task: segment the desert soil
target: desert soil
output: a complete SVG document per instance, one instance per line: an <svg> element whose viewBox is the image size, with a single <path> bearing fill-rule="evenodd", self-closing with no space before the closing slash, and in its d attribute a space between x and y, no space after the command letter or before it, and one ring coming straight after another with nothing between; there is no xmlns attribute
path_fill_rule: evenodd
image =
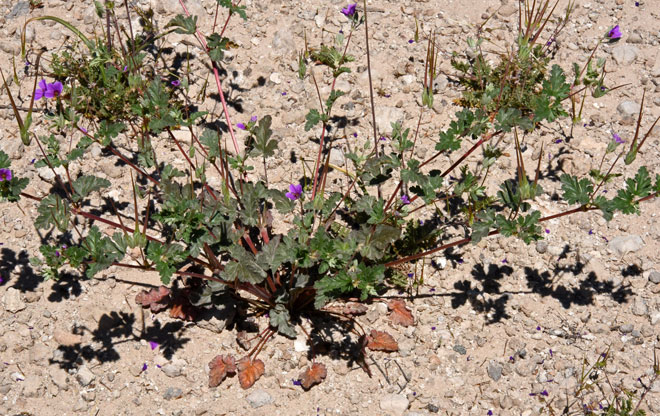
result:
<svg viewBox="0 0 660 416"><path fill-rule="evenodd" d="M617 216L608 224L594 211L544 223L546 240L527 246L514 238L492 237L427 260L420 296L406 300L417 322L407 329L389 322L385 297L368 303L368 312L357 319L365 328L389 331L400 344L398 353L368 352L373 378L337 349L317 358L329 368L326 381L306 392L295 382L310 360L302 331L297 342L275 335L260 354L267 372L250 390L242 390L235 377L209 389L207 363L218 354L242 354L230 315L220 313L196 322L185 322L141 309L134 301L136 293L160 282L157 275L112 268L90 280L67 277L55 282L42 280L30 263L46 233L33 227L37 204L27 199L16 205L0 203L0 414L63 415L382 415L535 415L549 402L561 413L562 403L572 400L585 361L593 364L603 352L610 352L602 393L596 388L592 400L611 396L613 387L640 392L649 379L660 331L660 200L643 203L641 216ZM523 155L529 166L535 166L543 143L542 183L547 192L534 203L547 215L567 209L550 198L559 188L558 177L565 172L582 175L597 165L614 132L629 143L635 132L634 118L645 90L643 133L660 113L660 4L655 0L596 0L578 2L575 14L558 40L561 50L554 60L570 72L572 62L583 63L601 35L618 23L624 35L618 44L600 46L595 56L607 58L607 86L626 85L594 103L589 100L571 139L569 119L525 139ZM249 20L231 19L228 34L240 47L228 53L224 83L235 123L271 114L281 151L269 170L269 180L283 188L297 180L302 162L315 156L317 131L304 132L305 113L319 104L312 81L297 77L297 56L306 38L311 47L330 40L333 33L350 28L340 10L344 1L294 0L244 1ZM465 41L491 13L491 51L503 51L517 25L517 2L510 0L369 1L374 87L384 92L375 99L380 132L387 137L389 122L400 120L413 129L419 113L426 44L414 42L415 18L437 32L442 54L434 110L424 113L417 155L424 158L441 128L446 127L457 108L452 101L458 97L449 60L452 51L465 52ZM90 35L100 30L92 1L44 0L44 7L30 12L27 1L0 1L0 61L5 76L11 76L15 61L21 86L9 81L20 106L28 106L33 77L26 78L20 56L20 33L27 18L44 14L64 17ZM371 132L364 38L361 31L353 37L352 52L357 58L351 74L341 76L337 87L350 93L337 102L337 113L350 121L335 133L334 163L343 163L347 140L363 140ZM30 163L39 156L37 145L22 146L5 91L0 108L0 147L11 156L14 174L32 179L27 191L44 196L53 177ZM113 182L109 197L123 199L131 194L128 176L97 148L81 167ZM61 49L70 33L58 25L34 21L25 33L33 51L45 46L49 53ZM637 161L622 173L628 178L643 164L660 174L660 134L655 129ZM139 7L152 7L161 28L181 9L176 0L138 1ZM215 0L185 1L205 32L211 27ZM660 414L660 381L656 381L640 406L651 414ZM496 179L510 178L516 161L510 156L493 172ZM193 43L173 34L175 51L200 55ZM207 73L196 63L192 92L199 92ZM313 68L325 95L330 91L320 68ZM207 96L207 108L220 115L218 102ZM186 167L174 152L168 161L182 169ZM36 132L45 133L45 123L37 115ZM448 166L454 159L438 158L438 166ZM507 150L514 155L510 137Z"/></svg>

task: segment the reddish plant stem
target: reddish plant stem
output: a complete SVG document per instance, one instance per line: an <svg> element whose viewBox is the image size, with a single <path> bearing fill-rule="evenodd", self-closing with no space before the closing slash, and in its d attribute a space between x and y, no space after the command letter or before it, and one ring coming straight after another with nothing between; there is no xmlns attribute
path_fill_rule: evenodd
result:
<svg viewBox="0 0 660 416"><path fill-rule="evenodd" d="M320 163L322 151L324 147L324 142L325 134L327 130L327 124L323 122L322 132L320 138L319 144L319 148L314 168L314 177L312 191L312 202L316 195ZM347 50L349 44L352 36L353 30L351 30L347 39L345 47L343 52L342 59L345 57ZM323 112L323 105L318 87L314 78L314 82L317 90L317 94L320 101L321 109ZM331 95L335 88L337 77L334 77L333 81L331 85ZM328 118L330 115L328 113Z"/></svg>
<svg viewBox="0 0 660 416"><path fill-rule="evenodd" d="M193 171L196 169L194 165L186 153L183 149L179 142L176 138L171 131L171 130L168 126L167 131L170 136L176 144L182 154L189 164L193 170ZM204 183L203 185L204 187L214 200L218 200L217 196L215 194L208 184Z"/></svg>
<svg viewBox="0 0 660 416"><path fill-rule="evenodd" d="M225 117L235 150L237 155L240 153L237 141L234 132L228 109L224 95L221 82L219 76L219 72L216 63L212 60L212 65L214 76L220 97ZM208 46L204 37L198 29L196 32L197 38L205 52L208 56ZM190 16L190 14L183 1L184 0L178 0L186 16ZM231 13L228 18L231 17Z"/></svg>

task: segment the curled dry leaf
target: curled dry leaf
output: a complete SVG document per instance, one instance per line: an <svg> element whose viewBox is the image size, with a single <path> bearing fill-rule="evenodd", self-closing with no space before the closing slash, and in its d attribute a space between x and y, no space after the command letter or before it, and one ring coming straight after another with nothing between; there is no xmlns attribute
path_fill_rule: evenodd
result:
<svg viewBox="0 0 660 416"><path fill-rule="evenodd" d="M249 350L251 346L251 338L249 334L245 331L239 331L237 334L236 340L239 346L245 350Z"/></svg>
<svg viewBox="0 0 660 416"><path fill-rule="evenodd" d="M236 373L236 365L233 356L229 355L225 356L219 355L210 361L208 365L210 369L209 376L209 387L217 387L228 375L232 375Z"/></svg>
<svg viewBox="0 0 660 416"><path fill-rule="evenodd" d="M136 303L145 308L149 307L152 312L158 312L167 308L170 302L170 290L164 286L159 286L161 287L151 289L150 291L143 290L137 294L135 299Z"/></svg>
<svg viewBox="0 0 660 416"><path fill-rule="evenodd" d="M322 380L326 378L327 372L325 365L321 363L314 363L299 375L299 377L302 387L306 390L310 389L313 385L321 383Z"/></svg>
<svg viewBox="0 0 660 416"><path fill-rule="evenodd" d="M237 364L238 372L238 376L240 384L243 389L248 389L264 374L265 368L264 364L261 360L257 359L252 360L248 357L244 357L243 359L239 360Z"/></svg>
<svg viewBox="0 0 660 416"><path fill-rule="evenodd" d="M390 318L393 324L398 324L406 327L414 325L414 319L410 310L406 306L404 300L392 299L388 304L388 309L391 311Z"/></svg>
<svg viewBox="0 0 660 416"><path fill-rule="evenodd" d="M367 347L372 350L375 351L393 352L398 351L398 344L391 335L386 332L382 331L372 330L370 334L367 338Z"/></svg>
<svg viewBox="0 0 660 416"><path fill-rule="evenodd" d="M182 294L176 297L172 302L172 306L170 310L170 316L173 318L190 321L194 321L196 319L198 311L196 307L191 304L189 299Z"/></svg>

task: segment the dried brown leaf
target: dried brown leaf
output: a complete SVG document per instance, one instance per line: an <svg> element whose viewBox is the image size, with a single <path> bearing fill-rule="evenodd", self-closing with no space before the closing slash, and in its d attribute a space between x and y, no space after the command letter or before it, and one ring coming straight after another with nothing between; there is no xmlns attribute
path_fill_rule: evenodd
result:
<svg viewBox="0 0 660 416"><path fill-rule="evenodd" d="M398 324L406 327L414 325L414 319L410 310L406 306L404 300L392 299L388 304L388 309L391 311L390 318L393 324Z"/></svg>
<svg viewBox="0 0 660 416"><path fill-rule="evenodd" d="M249 334L245 331L239 331L237 334L236 340L239 346L245 350L249 350L251 346L251 338Z"/></svg>
<svg viewBox="0 0 660 416"><path fill-rule="evenodd" d="M323 379L325 379L327 375L327 371L325 365L321 363L314 363L299 375L299 377L302 387L306 390L310 389L313 385L321 383Z"/></svg>
<svg viewBox="0 0 660 416"><path fill-rule="evenodd" d="M151 289L150 291L143 290L137 294L135 299L136 303L145 308L149 307L152 312L158 312L167 308L170 302L170 290L164 286L159 286L161 287Z"/></svg>
<svg viewBox="0 0 660 416"><path fill-rule="evenodd" d="M367 347L372 350L375 351L393 352L398 351L398 344L391 335L386 332L382 331L372 330L370 334L367 338Z"/></svg>
<svg viewBox="0 0 660 416"><path fill-rule="evenodd" d="M194 321L197 317L198 311L196 307L192 305L187 297L183 295L179 295L172 302L172 306L170 310L170 316L173 318L190 321Z"/></svg>
<svg viewBox="0 0 660 416"><path fill-rule="evenodd" d="M225 356L219 355L210 361L208 365L210 369L209 376L209 387L217 387L228 375L232 375L236 373L236 368L235 359L230 355Z"/></svg>
<svg viewBox="0 0 660 416"><path fill-rule="evenodd" d="M343 313L347 315L361 315L367 312L368 309L367 306L361 303L354 302L350 302L345 304L343 309Z"/></svg>
<svg viewBox="0 0 660 416"><path fill-rule="evenodd" d="M240 384L243 389L247 389L251 387L264 373L265 369L265 365L261 360L257 359L252 360L248 357L245 357L237 363L238 372L238 376Z"/></svg>

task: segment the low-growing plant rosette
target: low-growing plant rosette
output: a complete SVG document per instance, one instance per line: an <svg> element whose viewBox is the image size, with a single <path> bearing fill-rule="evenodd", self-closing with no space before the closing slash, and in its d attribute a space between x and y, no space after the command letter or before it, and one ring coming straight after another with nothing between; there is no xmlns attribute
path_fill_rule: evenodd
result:
<svg viewBox="0 0 660 416"><path fill-rule="evenodd" d="M152 314L168 311L172 318L195 322L205 309L229 309L241 314L237 320L237 343L247 352L240 358L223 350L209 362L209 385L214 388L236 374L240 387L249 388L264 374L265 363L257 358L270 338L278 335L293 339L306 336L312 361L297 379L305 390L325 380L327 372L308 329L334 318L349 331L358 364L371 376L365 350L393 353L399 349L395 337L384 331L364 329L357 318L367 310L361 302L380 297L390 290L412 293L424 285L424 262L418 274L416 260L498 234L532 243L550 234L542 222L598 209L608 221L616 213L640 213L640 204L659 195L660 176L642 165L633 173L620 168L634 162L650 133L624 140L615 134L598 168L586 176L560 175L560 198L573 207L544 215L533 201L544 193L552 158L540 157L534 168L525 167L521 138L569 116L578 121L587 90L596 98L617 88L604 88L605 65L588 57L584 66L575 65L572 80L559 65L552 65L548 39L560 38L562 25L545 37L551 17L545 1L520 3L527 18L509 55L485 56L482 38L468 40L469 60L456 53L451 60L462 95L455 103L461 107L447 127L436 132L429 156L419 157L420 125L431 116L438 57L435 33L416 33L415 38L429 41L424 62L423 95L415 125L394 124L387 138L378 132L369 47L369 9L365 0L358 16L356 2L336 11L351 21L350 32L316 48L309 46L298 56L297 74L317 95L319 107L307 109L303 127L315 147L314 154L276 184L268 180L273 163L282 163L282 138L274 132L272 115L239 115L227 103L221 70L232 41L223 35L233 15L247 19L247 7L220 0L227 17L219 33L204 34L186 8L159 31L148 23L138 35L108 28L122 43L106 38L90 39L59 18L39 17L66 25L86 49L73 49L52 55L50 72L31 69L67 81L67 94L62 95L62 83L40 80L33 100L58 97L54 117L48 118L54 134L38 137L39 159L34 166L52 171L52 189L43 198L23 192L28 180L16 178L7 156L0 152L0 190L4 198L17 202L23 196L39 202L34 227L48 231L35 263L44 278L59 279L63 270L78 270L81 277L92 278L112 267L157 272L164 286L139 292L134 301ZM187 35L198 43L220 102L225 123L218 123L216 109L193 105L188 81L206 78L190 72L190 64L173 73L165 58L156 60L145 51L165 47L169 34ZM73 167L89 157L95 143L128 171L129 189L122 197L132 209L101 214L92 204L113 185L109 180ZM371 125L368 133L342 133L335 109L354 95L337 88L338 80L356 70L358 59L366 67L370 113L358 122ZM416 326L412 311L403 299L389 299L387 319L393 326ZM506 167L499 159L512 154L516 161L506 181L493 178L493 166ZM349 55L352 36L364 27L365 57ZM331 153L341 140L348 141L344 167L331 162ZM241 328L247 311L261 318L254 337ZM99 4L100 11L115 19L114 9ZM598 192L606 184L617 191L606 196ZM29 132L31 126L17 117L21 131ZM327 90L318 86L321 79L330 80ZM624 184L614 182L619 175L627 177ZM185 167L164 161L179 159Z"/></svg>

